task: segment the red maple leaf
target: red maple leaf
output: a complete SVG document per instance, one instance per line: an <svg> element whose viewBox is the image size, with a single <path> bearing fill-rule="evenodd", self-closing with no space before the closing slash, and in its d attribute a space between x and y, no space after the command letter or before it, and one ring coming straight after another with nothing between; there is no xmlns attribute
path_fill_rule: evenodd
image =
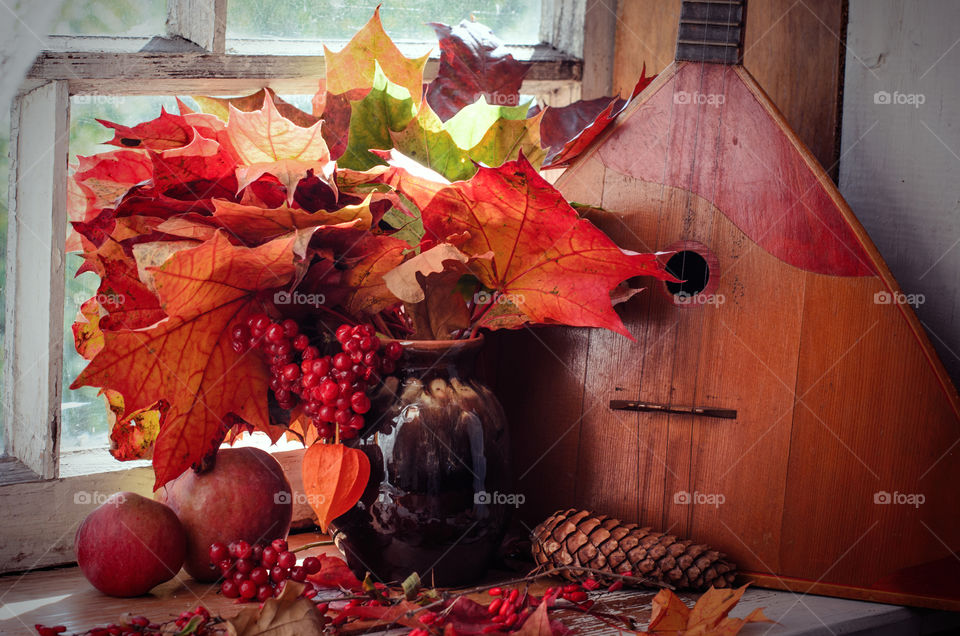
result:
<svg viewBox="0 0 960 636"><path fill-rule="evenodd" d="M270 427L267 412L267 370L263 361L253 353L237 354L231 347L230 329L256 308L257 293L286 285L294 273L293 250L296 235L285 236L255 248L232 246L222 233L197 247L176 253L152 273L162 305L169 318L147 329L105 332L105 345L71 386L98 386L117 390L125 396L126 415L164 399L170 406L154 448L155 488L159 488L215 449L229 426L227 415L232 413L262 431L270 432L276 439L282 431Z"/></svg>
<svg viewBox="0 0 960 636"><path fill-rule="evenodd" d="M602 232L577 214L557 190L544 180L521 154L519 159L495 168L481 167L472 180L453 183L436 192L422 210L425 232L424 241L442 241L456 236L456 244L467 256L478 257L492 253L492 259L478 258L468 266L481 282L498 295L484 309L476 325L491 328L514 328L528 322L565 324L575 326L602 327L630 336L611 303L610 292L623 280L640 274L668 278L653 254L626 253ZM400 187L415 187L415 181L400 179ZM428 200L419 192L410 192L411 200Z"/></svg>
<svg viewBox="0 0 960 636"><path fill-rule="evenodd" d="M561 167L569 165L587 149L619 116L633 99L656 78L656 74L649 77L645 76L645 64L630 99L626 100L615 98L599 113L591 123L572 136L557 150L559 134L551 122L558 120L569 120L573 114L568 111L576 108L578 104L586 104L582 107L586 109L596 107L596 99L591 103L578 102L562 109L555 109L563 112L557 116L547 117L552 109L548 109L541 126L545 123L548 127L546 134L541 127L541 134L544 139L550 139L551 155L543 165L544 169Z"/></svg>
<svg viewBox="0 0 960 636"><path fill-rule="evenodd" d="M443 121L449 119L464 107L484 97L488 103L501 106L516 106L520 104L520 88L529 65L516 60L493 34L490 28L480 23L464 20L457 27L439 23L431 23L438 35L441 52L440 66L437 77L430 83L427 92L427 102Z"/></svg>

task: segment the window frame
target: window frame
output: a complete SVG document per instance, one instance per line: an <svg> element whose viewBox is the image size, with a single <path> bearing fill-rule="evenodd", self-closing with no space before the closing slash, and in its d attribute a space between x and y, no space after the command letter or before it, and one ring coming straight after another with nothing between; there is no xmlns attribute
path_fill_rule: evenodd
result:
<svg viewBox="0 0 960 636"><path fill-rule="evenodd" d="M314 93L325 69L323 55L228 55L225 34L227 0L168 0L167 35L150 39L145 50L125 52L144 39L73 36L51 37L58 50L45 50L37 57L12 104L11 121L7 293L3 408L5 433L4 455L0 457L0 508L5 512L0 547L0 574L74 562L73 543L76 527L101 499L121 489L152 497L153 471L140 461L131 466L114 461L103 450L60 453L65 251L70 97L78 95L245 94L268 85L280 93ZM586 0L543 0L542 39L555 45L512 47L515 57L531 63L522 91L539 95L550 105L562 106L581 98L581 76L584 68L599 69L584 98L609 94L613 56L603 57L614 41L616 10L597 2L588 10ZM303 492L299 468L303 450L275 452L296 492ZM294 518L310 518L313 512L296 496ZM439 64L435 50L425 69L425 79L435 77ZM87 472L80 474L70 462L81 454Z"/></svg>

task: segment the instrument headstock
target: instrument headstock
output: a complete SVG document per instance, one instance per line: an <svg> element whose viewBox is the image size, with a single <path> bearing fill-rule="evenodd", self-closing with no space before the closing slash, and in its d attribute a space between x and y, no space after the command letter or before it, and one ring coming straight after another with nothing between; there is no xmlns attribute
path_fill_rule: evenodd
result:
<svg viewBox="0 0 960 636"><path fill-rule="evenodd" d="M746 0L684 0L682 4L675 61L708 62L726 64L742 64L743 50L743 37L746 15Z"/></svg>

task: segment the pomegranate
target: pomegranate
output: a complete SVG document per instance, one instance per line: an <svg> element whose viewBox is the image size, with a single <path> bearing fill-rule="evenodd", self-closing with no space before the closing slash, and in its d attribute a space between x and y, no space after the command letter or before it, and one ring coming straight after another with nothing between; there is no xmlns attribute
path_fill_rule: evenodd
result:
<svg viewBox="0 0 960 636"><path fill-rule="evenodd" d="M187 539L184 529L174 512L165 505L131 492L122 492L113 495L87 516L77 531L75 545L76 555L80 569L91 584L105 594L121 597L142 595L157 585L173 578L184 563Z"/></svg>
<svg viewBox="0 0 960 636"><path fill-rule="evenodd" d="M187 555L184 569L198 581L214 581L221 575L215 565L210 562L209 552L212 544L243 540L252 544L286 538L292 518L292 504L291 489L279 463L268 453L255 447L221 449L217 454L213 468L201 473L189 470L157 492L157 498L171 508L179 518L187 534Z"/></svg>

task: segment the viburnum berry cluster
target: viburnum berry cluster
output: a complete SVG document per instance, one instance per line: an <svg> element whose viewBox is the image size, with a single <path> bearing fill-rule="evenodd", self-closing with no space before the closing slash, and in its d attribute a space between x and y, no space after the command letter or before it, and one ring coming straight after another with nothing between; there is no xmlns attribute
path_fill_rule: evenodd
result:
<svg viewBox="0 0 960 636"><path fill-rule="evenodd" d="M301 565L297 565L297 557L289 550L286 540L278 539L268 543L251 544L243 540L233 541L228 544L215 543L210 546L209 559L220 571L222 578L220 590L224 597L238 599L242 602L253 601L262 602L280 593L287 579L306 584L304 595L312 596L314 592L312 584L305 582L308 575L315 574L321 570L321 561L315 557L306 557Z"/></svg>
<svg viewBox="0 0 960 636"><path fill-rule="evenodd" d="M343 324L336 329L335 336L341 350L331 355L322 355L318 347L314 346L295 320L289 318L276 322L264 313L251 314L245 323L236 325L231 332L231 346L239 354L255 349L265 356L270 372L269 387L279 407L288 410L300 405L315 427L319 438L332 440L336 435L343 440L355 438L365 425L364 415L372 408L368 391L375 387L382 377L393 373L402 354L402 346L394 340L383 345L373 326Z"/></svg>

